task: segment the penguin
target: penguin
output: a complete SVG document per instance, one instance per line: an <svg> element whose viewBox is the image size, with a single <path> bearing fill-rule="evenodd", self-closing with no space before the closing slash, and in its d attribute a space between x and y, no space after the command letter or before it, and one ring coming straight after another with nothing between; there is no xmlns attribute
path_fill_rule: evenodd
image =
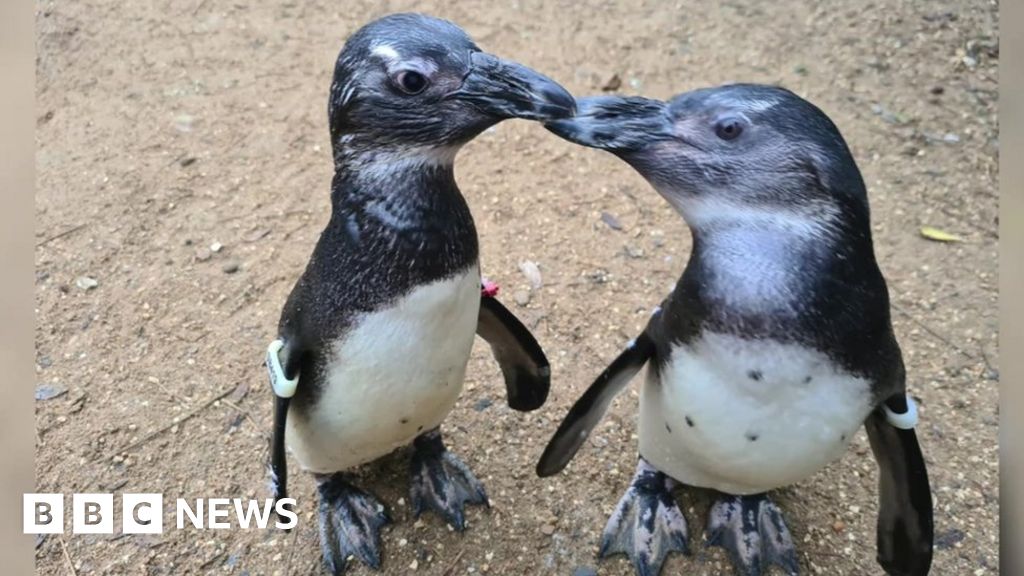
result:
<svg viewBox="0 0 1024 576"><path fill-rule="evenodd" d="M267 350L266 362L276 398L270 462L274 495L279 501L287 494L286 446L302 468L316 476L319 498L319 531L324 564L331 574L342 574L350 556L375 569L381 567L380 529L392 520L386 508L376 497L353 484L352 469L412 444L410 501L416 516L428 509L439 514L459 532L465 529L464 506L470 504L488 505L486 491L469 467L445 447L439 427L459 397L475 334L488 341L504 375L510 407L530 412L545 403L550 383L550 366L539 344L526 327L494 297L494 288L481 282L477 233L468 205L456 185L452 163L460 147L491 126L505 119L554 120L574 113L574 98L556 82L526 67L482 51L458 25L429 16L403 13L386 16L363 26L348 39L336 61L328 108L334 167L330 219L282 310L277 337Z"/></svg>
<svg viewBox="0 0 1024 576"><path fill-rule="evenodd" d="M782 87L736 84L685 92L667 102L637 97L597 97L578 99L576 116L546 123L551 132L574 143L612 152L640 173L684 219L693 237L692 251L680 280L651 316L643 332L604 370L566 415L536 465L540 477L552 476L567 465L615 397L644 366L648 366L639 401L639 459L634 478L604 529L599 555L627 554L639 576L657 576L669 551L690 553L686 521L670 491L679 484L711 490L717 495L708 517L707 544L725 549L737 575L764 575L774 564L790 575L799 571L794 541L779 508L767 493L803 480L842 456L853 435L864 424L879 468L877 560L890 576L922 576L930 570L933 536L932 500L925 462L914 431L917 409L906 391L906 372L891 323L887 285L874 257L866 186L852 155L836 126L821 109Z"/></svg>

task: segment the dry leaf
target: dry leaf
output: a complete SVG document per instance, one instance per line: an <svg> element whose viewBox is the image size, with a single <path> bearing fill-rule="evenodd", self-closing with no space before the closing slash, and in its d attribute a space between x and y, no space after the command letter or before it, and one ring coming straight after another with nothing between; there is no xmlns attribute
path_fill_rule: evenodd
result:
<svg viewBox="0 0 1024 576"><path fill-rule="evenodd" d="M964 239L958 236L933 227L925 226L920 229L921 236L930 240L941 242L960 242Z"/></svg>

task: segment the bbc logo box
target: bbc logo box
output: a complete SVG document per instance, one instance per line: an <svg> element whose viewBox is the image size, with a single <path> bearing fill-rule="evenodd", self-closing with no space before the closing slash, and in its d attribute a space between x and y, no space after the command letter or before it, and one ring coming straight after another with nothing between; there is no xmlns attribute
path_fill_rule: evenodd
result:
<svg viewBox="0 0 1024 576"><path fill-rule="evenodd" d="M71 500L72 532L78 534L114 534L115 505L113 494L87 494L73 494ZM158 534L163 532L163 496L159 494L123 494L121 500L121 529L124 534ZM25 494L23 505L23 532L29 534L59 534L65 532L64 494Z"/></svg>

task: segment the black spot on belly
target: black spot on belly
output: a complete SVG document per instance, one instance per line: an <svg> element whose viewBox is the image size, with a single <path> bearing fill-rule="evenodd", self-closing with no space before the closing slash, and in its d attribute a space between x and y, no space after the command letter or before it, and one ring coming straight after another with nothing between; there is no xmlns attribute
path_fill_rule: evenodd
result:
<svg viewBox="0 0 1024 576"><path fill-rule="evenodd" d="M667 422L665 422L665 427L668 433L670 434L672 433L672 429L671 428Z"/></svg>
<svg viewBox="0 0 1024 576"><path fill-rule="evenodd" d="M421 425L417 427L417 432L419 432L423 430L423 425Z"/></svg>
<svg viewBox="0 0 1024 576"><path fill-rule="evenodd" d="M751 370L747 372L749 378L755 381L760 381L762 378L762 372L758 370Z"/></svg>
<svg viewBox="0 0 1024 576"><path fill-rule="evenodd" d="M690 427L694 427L695 425L693 420L687 415L685 417L684 415L686 423Z"/></svg>
<svg viewBox="0 0 1024 576"><path fill-rule="evenodd" d="M845 433L841 435L841 442L845 442L846 438L846 434Z"/></svg>
<svg viewBox="0 0 1024 576"><path fill-rule="evenodd" d="M406 424L409 422L409 418L401 418L400 420L400 424Z"/></svg>
<svg viewBox="0 0 1024 576"><path fill-rule="evenodd" d="M746 437L749 441L754 442L758 440L759 436L759 434L747 432Z"/></svg>
<svg viewBox="0 0 1024 576"><path fill-rule="evenodd" d="M804 384L809 384L812 380L812 376L809 375L805 377L803 381Z"/></svg>

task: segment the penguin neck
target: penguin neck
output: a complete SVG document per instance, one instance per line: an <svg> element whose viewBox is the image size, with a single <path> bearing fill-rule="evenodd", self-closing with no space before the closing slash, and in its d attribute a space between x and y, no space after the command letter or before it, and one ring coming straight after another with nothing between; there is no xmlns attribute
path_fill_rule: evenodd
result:
<svg viewBox="0 0 1024 576"><path fill-rule="evenodd" d="M693 248L686 272L699 279L701 297L708 305L721 308L723 312L745 316L793 317L802 314L820 278L828 274L839 234L833 223L837 214L819 207L813 217L806 208L790 210L772 207L711 205L697 201L688 203L681 211L693 234Z"/></svg>
<svg viewBox="0 0 1024 576"><path fill-rule="evenodd" d="M393 230L433 228L436 220L448 217L452 211L461 212L468 209L455 181L453 163L458 147L386 147L363 150L353 149L337 157L332 188L332 203L334 211L356 208L366 217L375 220L384 228Z"/></svg>

